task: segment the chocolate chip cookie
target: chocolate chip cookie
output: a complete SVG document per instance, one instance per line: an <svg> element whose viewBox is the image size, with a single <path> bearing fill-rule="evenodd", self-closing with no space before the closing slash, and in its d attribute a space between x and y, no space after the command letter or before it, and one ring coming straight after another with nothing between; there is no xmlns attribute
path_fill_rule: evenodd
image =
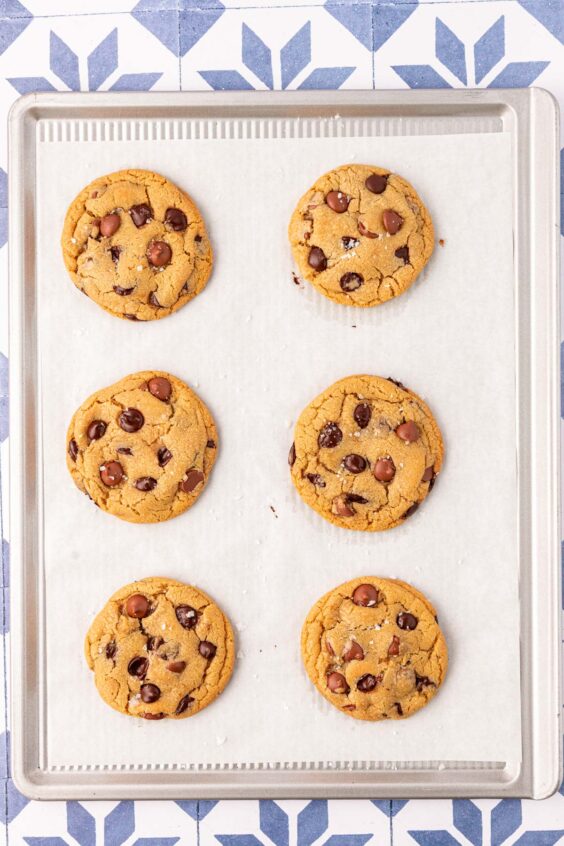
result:
<svg viewBox="0 0 564 846"><path fill-rule="evenodd" d="M74 414L67 435L67 464L76 486L105 511L130 522L146 523L163 521L176 516L191 507L204 489L216 458L217 448L217 433L212 416L200 398L181 380L167 373L156 371L143 371L125 377L118 382L91 395Z"/></svg>
<svg viewBox="0 0 564 846"><path fill-rule="evenodd" d="M408 717L427 704L434 696L446 675L448 660L446 641L439 627L434 607L418 590L403 581L363 576L348 582L330 591L317 601L308 614L302 630L302 656L309 678L325 698L341 711L357 719L368 720L397 719Z"/></svg>
<svg viewBox="0 0 564 846"><path fill-rule="evenodd" d="M93 180L73 201L66 215L62 238L62 247L65 264L75 285L106 310L120 318L143 321L162 318L183 306L203 290L211 273L212 252L206 229L199 210L188 195L162 176L149 171L132 169L119 171Z"/></svg>
<svg viewBox="0 0 564 846"><path fill-rule="evenodd" d="M432 488L443 461L443 442L439 428L427 405L414 393L399 382L375 376L357 375L341 379L313 400L300 415L295 428L295 440L290 449L289 460L293 482L303 500L326 519L341 527L365 531L380 531L399 525L412 515Z"/></svg>
<svg viewBox="0 0 564 846"><path fill-rule="evenodd" d="M122 713L151 720L186 718L208 706L223 690L231 677L234 663L234 640L231 625L218 606L204 593L196 588L172 579L151 577L126 585L113 595L92 623L85 640L85 654L89 668L94 671L96 687L106 703Z"/></svg>
<svg viewBox="0 0 564 846"><path fill-rule="evenodd" d="M411 285L429 260L434 248L434 232L431 217L415 190L405 179L384 169L367 165L347 164L322 175L299 201L290 221L289 236L293 254L301 276L313 284L321 293L338 303L363 307L375 306L401 294Z"/></svg>

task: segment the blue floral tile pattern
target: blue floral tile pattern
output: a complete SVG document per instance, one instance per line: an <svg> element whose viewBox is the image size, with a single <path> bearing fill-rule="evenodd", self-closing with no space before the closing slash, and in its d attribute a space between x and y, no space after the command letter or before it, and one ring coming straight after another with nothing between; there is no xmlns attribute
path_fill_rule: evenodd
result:
<svg viewBox="0 0 564 846"><path fill-rule="evenodd" d="M564 0L342 0L98 0L95 6L64 0L0 0L0 107L3 119L16 96L34 91L226 89L354 88L547 86L564 105ZM234 802L183 800L164 802L30 802L17 791L10 777L7 679L9 644L9 538L1 500L0 523L2 546L0 631L0 826L7 843L37 846L182 846L411 846L547 846L564 841L564 784L556 795L541 803L513 800L435 800L295 801L273 800ZM5 486L8 433L8 370L6 333L0 331L0 485ZM7 238L7 158L5 144L0 140L0 260L6 268ZM6 272L0 274L0 328L6 324ZM564 421L564 388L562 384L562 417Z"/></svg>

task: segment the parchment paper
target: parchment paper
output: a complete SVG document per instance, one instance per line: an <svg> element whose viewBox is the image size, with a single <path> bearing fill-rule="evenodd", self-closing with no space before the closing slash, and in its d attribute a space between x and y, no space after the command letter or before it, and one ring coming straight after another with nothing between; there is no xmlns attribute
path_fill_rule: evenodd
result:
<svg viewBox="0 0 564 846"><path fill-rule="evenodd" d="M514 761L520 758L520 700L516 508L515 363L510 139L500 133L462 136L158 142L48 143L39 144L37 232L44 477L47 688L47 753L49 766L109 764L228 764L248 762L395 760ZM398 378L422 395L435 413L446 439L446 466L425 506L403 526L384 533L358 534L334 528L308 509L293 491L286 460L295 420L309 400L340 377L363 372ZM169 370L193 386L212 410L220 431L220 453L209 487L192 511L162 525L130 525L102 512L76 490L65 467L65 432L72 413L89 394L133 371L151 368ZM217 261L207 290L177 314L157 323L128 323L109 316L72 286L60 256L59 238L67 205L84 185L99 174L130 166L159 170L192 194L208 222ZM166 575L199 585L219 602L237 628L239 657L231 684L213 706L185 721L146 722L122 716L102 703L83 657L83 638L93 617L118 586L148 575ZM407 721L371 724L349 719L326 703L306 678L298 643L302 621L313 602L330 588L362 573L402 578L422 589L436 605L450 650L450 671L442 690L429 706ZM433 215L439 243L426 273L407 295L368 312L332 306L323 297L293 284L286 227L296 200L320 173L347 161L371 162L397 171L413 182Z"/></svg>

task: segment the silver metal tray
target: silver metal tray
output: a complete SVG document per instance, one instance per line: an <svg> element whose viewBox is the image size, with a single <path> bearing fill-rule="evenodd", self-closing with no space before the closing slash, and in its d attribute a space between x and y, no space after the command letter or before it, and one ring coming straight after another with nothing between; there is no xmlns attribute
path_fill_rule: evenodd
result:
<svg viewBox="0 0 564 846"><path fill-rule="evenodd" d="M103 94L31 94L17 102L10 115L10 232L11 526L12 570L12 769L17 788L30 797L47 799L78 798L406 797L491 796L546 797L558 787L561 777L559 449L558 118L555 102L544 90L509 90L388 92ZM517 340L515 371L518 404L517 437L519 535L521 704L522 730L520 764L440 761L376 762L347 768L305 763L233 767L68 767L59 771L48 765L45 738L45 590L43 564L42 466L43 452L37 386L41 350L37 342L36 277L36 144L42 133L67 132L69 139L80 136L81 121L89 120L113 133L116 120L129 128L147 120L231 118L240 122L298 117L307 121L334 117L336 112L345 119L368 120L380 135L452 134L478 132L509 133L513 144L514 190L515 315Z"/></svg>

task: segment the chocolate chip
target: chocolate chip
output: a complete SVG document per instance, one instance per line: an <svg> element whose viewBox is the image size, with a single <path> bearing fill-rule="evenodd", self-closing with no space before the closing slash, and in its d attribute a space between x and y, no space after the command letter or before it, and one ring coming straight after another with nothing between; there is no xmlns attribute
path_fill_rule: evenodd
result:
<svg viewBox="0 0 564 846"><path fill-rule="evenodd" d="M379 234L371 231L364 225L362 221L358 220L358 229L360 234L364 237L371 239L375 239L379 238Z"/></svg>
<svg viewBox="0 0 564 846"><path fill-rule="evenodd" d="M388 648L388 656L398 656L399 652L400 641L398 637L394 635L390 644Z"/></svg>
<svg viewBox="0 0 564 846"><path fill-rule="evenodd" d="M109 251L112 259L116 266L121 252L121 248L117 246L112 246Z"/></svg>
<svg viewBox="0 0 564 846"><path fill-rule="evenodd" d="M158 449L157 456L159 466L163 467L171 460L173 456L171 452L164 446Z"/></svg>
<svg viewBox="0 0 564 846"><path fill-rule="evenodd" d="M199 645L199 654L207 660L213 659L216 653L217 647L212 643L208 641L202 641Z"/></svg>
<svg viewBox="0 0 564 846"><path fill-rule="evenodd" d="M192 607L188 605L179 605L175 610L176 616L179 623L186 629L190 629L194 628L197 622L197 611Z"/></svg>
<svg viewBox="0 0 564 846"><path fill-rule="evenodd" d="M295 445L293 442L292 444L289 451L288 458L288 463L291 468L295 462L296 458L296 454Z"/></svg>
<svg viewBox="0 0 564 846"><path fill-rule="evenodd" d="M167 669L171 672L178 674L182 672L186 666L186 661L174 661L167 664Z"/></svg>
<svg viewBox="0 0 564 846"><path fill-rule="evenodd" d="M139 410L132 408L125 408L121 413L118 419L120 427L125 431L129 433L135 432L141 429L144 424L144 416Z"/></svg>
<svg viewBox="0 0 564 846"><path fill-rule="evenodd" d="M409 250L407 246L403 246L395 250L395 256L400 259L402 259L405 263L409 263Z"/></svg>
<svg viewBox="0 0 564 846"><path fill-rule="evenodd" d="M420 676L415 672L415 678L416 688L418 692L422 691L423 687L432 686L436 686L435 683L425 676Z"/></svg>
<svg viewBox="0 0 564 846"><path fill-rule="evenodd" d="M352 493L347 493L346 496L349 502L363 504L367 504L368 500L364 497L360 495Z"/></svg>
<svg viewBox="0 0 564 846"><path fill-rule="evenodd" d="M351 236L345 236L341 238L344 250L349 250L355 248L360 244L359 240Z"/></svg>
<svg viewBox="0 0 564 846"><path fill-rule="evenodd" d="M153 217L153 213L151 207L144 203L135 205L130 208L130 214L133 222L136 227L139 228L144 225Z"/></svg>
<svg viewBox="0 0 564 846"><path fill-rule="evenodd" d="M335 653L333 648L331 644L327 638L326 637L325 642L326 648L329 653L331 656L335 656Z"/></svg>
<svg viewBox="0 0 564 846"><path fill-rule="evenodd" d="M101 219L99 224L100 234L105 237L110 237L118 230L121 224L121 220L119 214L115 213L107 214Z"/></svg>
<svg viewBox="0 0 564 846"><path fill-rule="evenodd" d="M434 475L434 470L433 466L427 467L422 477L422 481L425 482L429 482L433 479Z"/></svg>
<svg viewBox="0 0 564 846"><path fill-rule="evenodd" d="M161 308L161 306L154 292L152 292L149 297L148 302L151 306L152 305L157 308Z"/></svg>
<svg viewBox="0 0 564 846"><path fill-rule="evenodd" d="M134 287L125 288L117 285L112 287L115 293L121 296L127 296L131 294L134 290Z"/></svg>
<svg viewBox="0 0 564 846"><path fill-rule="evenodd" d="M170 399L172 388L170 381L163 377L153 377L147 383L149 392L158 399L164 402L168 401Z"/></svg>
<svg viewBox="0 0 564 846"><path fill-rule="evenodd" d="M106 646L105 652L106 658L110 660L111 659L115 656L117 648L116 643L112 641L113 642L109 642Z"/></svg>
<svg viewBox="0 0 564 846"><path fill-rule="evenodd" d="M369 176L365 181L365 185L367 189L371 192L375 194L379 194L383 193L387 185L388 176L374 173Z"/></svg>
<svg viewBox="0 0 564 846"><path fill-rule="evenodd" d="M133 455L133 454L132 450L128 447L119 447L118 449L117 447L117 452L121 454Z"/></svg>
<svg viewBox="0 0 564 846"><path fill-rule="evenodd" d="M366 403L359 403L355 408L353 415L355 421L360 429L365 429L368 425L370 421L371 417L371 407Z"/></svg>
<svg viewBox="0 0 564 846"><path fill-rule="evenodd" d="M352 704L342 705L342 709L348 711L352 711L356 710L356 706Z"/></svg>
<svg viewBox="0 0 564 846"><path fill-rule="evenodd" d="M132 321L137 321L140 319L134 314L124 313L123 316L124 318L129 320Z"/></svg>
<svg viewBox="0 0 564 846"><path fill-rule="evenodd" d="M149 683L141 685L140 692L141 698L143 702L147 703L151 703L157 701L160 697L161 693L160 688L156 685Z"/></svg>
<svg viewBox="0 0 564 846"><path fill-rule="evenodd" d="M401 612L397 617L396 621L399 628L403 630L414 630L417 626L418 622L418 618L411 613L407 612Z"/></svg>
<svg viewBox="0 0 564 846"><path fill-rule="evenodd" d="M173 231L184 231L187 227L187 218L184 212L177 208L169 207L165 213L164 221Z"/></svg>
<svg viewBox="0 0 564 846"><path fill-rule="evenodd" d="M349 272L340 277L340 287L345 292L352 292L361 287L364 282L364 277L360 274L352 272Z"/></svg>
<svg viewBox="0 0 564 846"><path fill-rule="evenodd" d="M118 485L122 481L124 474L122 466L118 461L111 461L100 466L100 476L104 484L109 487L113 487Z"/></svg>
<svg viewBox="0 0 564 846"><path fill-rule="evenodd" d="M209 439L206 444L206 447L209 448L214 448L216 447L216 443L213 439Z"/></svg>
<svg viewBox="0 0 564 846"><path fill-rule="evenodd" d="M404 221L402 217L392 210L385 210L382 217L384 227L389 234L392 235L396 234L400 229Z"/></svg>
<svg viewBox="0 0 564 846"><path fill-rule="evenodd" d="M350 689L346 681L345 676L337 672L332 672L327 675L327 686L331 692L339 694L348 693Z"/></svg>
<svg viewBox="0 0 564 846"><path fill-rule="evenodd" d="M322 249L313 245L310 250L308 258L308 264L315 270L319 272L324 271L327 267L327 259Z"/></svg>
<svg viewBox="0 0 564 846"><path fill-rule="evenodd" d="M380 458L376 463L373 470L373 475L378 481L389 482L394 478L396 470L395 466L391 458Z"/></svg>
<svg viewBox="0 0 564 846"><path fill-rule="evenodd" d="M149 712L141 714L141 715L144 719L149 720L161 720L165 718L166 716L165 714L161 712L157 713L147 713Z"/></svg>
<svg viewBox="0 0 564 846"><path fill-rule="evenodd" d="M366 468L367 464L366 460L361 456L357 454L348 454L345 458L343 462L344 466L350 472L356 474L363 472Z"/></svg>
<svg viewBox="0 0 564 846"><path fill-rule="evenodd" d="M415 422L410 420L399 425L395 430L398 437L407 443L411 443L417 441L421 434L420 428Z"/></svg>
<svg viewBox="0 0 564 846"><path fill-rule="evenodd" d="M331 510L333 514L343 517L348 517L352 516L356 513L354 508L349 504L348 495L344 493L334 497Z"/></svg>
<svg viewBox="0 0 564 846"><path fill-rule="evenodd" d="M364 651L360 645L356 642L352 641L343 654L343 661L348 662L355 660L364 660Z"/></svg>
<svg viewBox="0 0 564 846"><path fill-rule="evenodd" d="M350 202L350 199L347 195L340 191L333 190L328 193L325 199L328 206L334 211L341 214L347 210Z"/></svg>
<svg viewBox="0 0 564 846"><path fill-rule="evenodd" d="M398 715L401 716L403 716L403 712L404 713L401 705L399 702L395 702L394 705L396 707Z"/></svg>
<svg viewBox="0 0 564 846"><path fill-rule="evenodd" d="M165 641L159 636L150 636L147 641L147 651L156 651Z"/></svg>
<svg viewBox="0 0 564 846"><path fill-rule="evenodd" d="M377 677L372 674L365 674L358 679L357 684L357 689L363 692L370 692L375 689L379 681L379 677Z"/></svg>
<svg viewBox="0 0 564 846"><path fill-rule="evenodd" d="M140 619L148 616L149 608L149 603L146 597L140 594L134 594L129 597L125 605L125 609L128 616Z"/></svg>
<svg viewBox="0 0 564 846"><path fill-rule="evenodd" d="M143 492L148 492L152 490L156 487L157 483L156 479L152 477L141 477L136 480L134 484L135 488Z"/></svg>
<svg viewBox="0 0 564 846"><path fill-rule="evenodd" d="M386 377L387 381L389 381L398 387L402 389L407 390L405 386L402 382L391 377Z"/></svg>
<svg viewBox="0 0 564 846"><path fill-rule="evenodd" d="M178 484L181 491L187 493L191 492L200 484L204 481L204 473L200 470L196 468L192 468L186 472L185 478Z"/></svg>
<svg viewBox="0 0 564 846"><path fill-rule="evenodd" d="M179 715L185 712L188 708L194 701L194 698L187 694L180 700L175 711L175 715Z"/></svg>
<svg viewBox="0 0 564 846"><path fill-rule="evenodd" d="M141 679L145 678L149 665L148 659L144 657L136 657L131 659L128 665L128 673Z"/></svg>
<svg viewBox="0 0 564 846"><path fill-rule="evenodd" d="M403 519L407 519L415 513L419 507L419 503L417 502L415 503L414 503L405 511L403 515Z"/></svg>
<svg viewBox="0 0 564 846"><path fill-rule="evenodd" d="M378 601L379 592L372 584L364 583L356 587L352 595L352 600L354 604L364 607L375 607Z"/></svg>
<svg viewBox="0 0 564 846"><path fill-rule="evenodd" d="M150 264L155 267L163 267L169 263L172 257L172 251L169 245L163 241L153 241L149 246L147 252L147 257Z"/></svg>
<svg viewBox="0 0 564 846"><path fill-rule="evenodd" d="M194 239L196 243L198 243L202 241L202 237L200 234L196 234L195 238Z"/></svg>
<svg viewBox="0 0 564 846"><path fill-rule="evenodd" d="M104 421L98 420L93 420L89 425L87 429L87 436L89 439L91 441L100 439L105 433L107 425Z"/></svg>
<svg viewBox="0 0 564 846"><path fill-rule="evenodd" d="M326 483L322 477L319 474L309 473L305 476L314 486L322 488L326 487Z"/></svg>
<svg viewBox="0 0 564 846"><path fill-rule="evenodd" d="M341 441L343 436L340 427L334 422L327 422L318 435L318 445L322 448L335 448Z"/></svg>
<svg viewBox="0 0 564 846"><path fill-rule="evenodd" d="M68 452L72 460L76 462L77 457L78 453L78 446L75 439L71 439L68 446Z"/></svg>

